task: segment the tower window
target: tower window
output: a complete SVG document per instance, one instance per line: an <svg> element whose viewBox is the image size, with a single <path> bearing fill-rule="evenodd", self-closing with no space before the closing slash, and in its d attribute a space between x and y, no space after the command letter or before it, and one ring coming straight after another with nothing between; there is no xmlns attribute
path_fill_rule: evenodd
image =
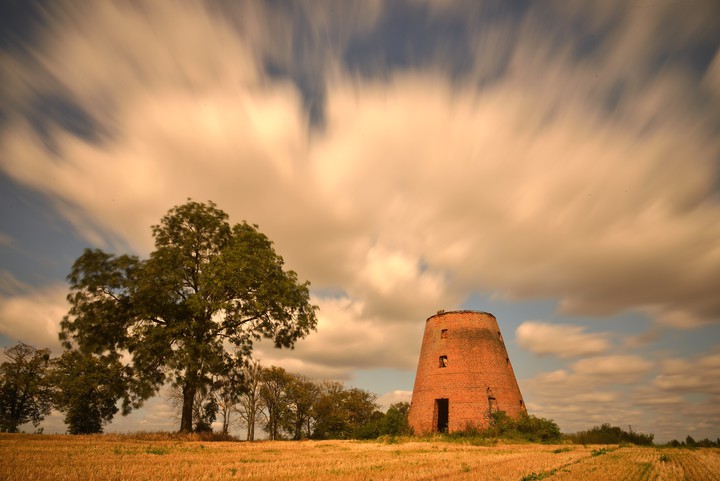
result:
<svg viewBox="0 0 720 481"><path fill-rule="evenodd" d="M442 355L444 356L440 356L439 361L439 367L442 368L448 367L447 366L448 360L446 355Z"/></svg>
<svg viewBox="0 0 720 481"><path fill-rule="evenodd" d="M441 339L446 339L448 335L448 330L446 329L442 329L441 332Z"/></svg>

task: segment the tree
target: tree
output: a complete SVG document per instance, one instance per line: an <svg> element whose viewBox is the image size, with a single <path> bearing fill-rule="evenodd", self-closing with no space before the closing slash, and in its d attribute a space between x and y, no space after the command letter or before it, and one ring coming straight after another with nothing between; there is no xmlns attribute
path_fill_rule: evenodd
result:
<svg viewBox="0 0 720 481"><path fill-rule="evenodd" d="M71 349L54 361L50 377L53 388L53 405L66 416L64 420L70 434L81 434L102 433L104 424L110 422L119 409L117 403L126 394L126 370L116 356L100 356ZM123 415L129 411L129 402L123 404Z"/></svg>
<svg viewBox="0 0 720 481"><path fill-rule="evenodd" d="M243 424L247 430L247 436L246 438L249 442L254 440L256 423L260 416L263 408L261 394L263 370L258 361L250 361L243 369L243 385L241 389L235 411Z"/></svg>
<svg viewBox="0 0 720 481"><path fill-rule="evenodd" d="M244 364L238 364L236 365L228 366L223 377L216 381L214 388L214 393L219 413L222 417L222 435L228 435L233 413L236 412L236 405L240 402L240 398L245 388L244 376L245 368Z"/></svg>
<svg viewBox="0 0 720 481"><path fill-rule="evenodd" d="M51 409L51 399L46 377L46 373L50 360L50 349L37 349L27 344L21 342L4 351L8 360L0 364L0 432L17 432L20 425L31 421L36 428Z"/></svg>
<svg viewBox="0 0 720 481"><path fill-rule="evenodd" d="M347 422L343 408L343 401L345 390L342 383L333 381L325 381L320 386L320 394L316 400L313 409L315 420L315 425L312 437L316 439L344 439L349 437Z"/></svg>
<svg viewBox="0 0 720 481"><path fill-rule="evenodd" d="M347 390L343 400L344 402L342 407L345 412L350 428L352 437L358 437L357 432L369 423L377 418L376 414L382 417L382 413L378 411L377 398L375 394L359 388L352 388Z"/></svg>
<svg viewBox="0 0 720 481"><path fill-rule="evenodd" d="M293 377L282 368L274 366L262 370L260 394L264 409L263 411L264 419L263 425L271 440L281 439L281 430L286 418L288 412L287 397L287 390Z"/></svg>
<svg viewBox="0 0 720 481"><path fill-rule="evenodd" d="M219 408L217 400L214 396L210 395L205 403L201 407L199 410L199 416L197 421L195 424L195 431L203 433L212 433L212 424L216 419Z"/></svg>
<svg viewBox="0 0 720 481"><path fill-rule="evenodd" d="M195 393L193 404L192 417L191 422L195 432L207 432L211 431L211 426L215 419L215 416L210 420L209 415L217 415L218 408L217 403L214 399L214 394L210 386L206 385L198 389ZM171 385L165 392L166 399L173 410L173 420L179 421L181 419L184 401L183 390L181 386Z"/></svg>
<svg viewBox="0 0 720 481"><path fill-rule="evenodd" d="M222 375L226 367L243 361L251 355L253 343L263 337L273 340L276 347L290 347L316 327L315 307L309 302L309 282L299 282L295 272L283 270L283 259L275 252L271 241L254 226L244 222L230 227L227 214L211 203L203 204L189 200L184 204L173 208L152 229L156 248L145 261L129 255L116 256L97 250L87 250L76 261L69 276L71 308L62 323L61 340L73 338L83 349L98 353L128 351L132 357L131 370L133 382L129 386L137 405L155 393L167 381L180 388L183 396L180 432L192 431L192 416L196 393L211 384L214 376Z"/></svg>
<svg viewBox="0 0 720 481"><path fill-rule="evenodd" d="M313 404L319 393L319 388L316 383L306 376L295 374L291 374L285 393L286 415L282 422L284 431L294 440L299 440L303 438L307 438L311 436Z"/></svg>
<svg viewBox="0 0 720 481"><path fill-rule="evenodd" d="M370 392L357 388L346 390L341 382L323 382L320 387L320 393L313 407L315 422L312 438L321 439L348 439L358 437L368 437L365 427L372 422L378 421L382 414L376 415L378 407L376 403L376 396Z"/></svg>
<svg viewBox="0 0 720 481"><path fill-rule="evenodd" d="M402 435L409 435L411 431L408 421L408 418L410 403L406 402L399 402L391 405L385 415L380 426L380 434L393 436Z"/></svg>

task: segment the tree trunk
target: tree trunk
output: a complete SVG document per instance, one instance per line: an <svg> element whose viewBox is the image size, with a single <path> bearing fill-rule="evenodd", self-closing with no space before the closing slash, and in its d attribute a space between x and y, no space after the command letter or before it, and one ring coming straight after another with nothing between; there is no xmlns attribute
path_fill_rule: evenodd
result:
<svg viewBox="0 0 720 481"><path fill-rule="evenodd" d="M189 433L193 431L193 406L197 387L186 379L183 389L183 404L182 408L180 432L183 433Z"/></svg>
<svg viewBox="0 0 720 481"><path fill-rule="evenodd" d="M255 419L255 408L253 407L248 413L247 441L254 441Z"/></svg>
<svg viewBox="0 0 720 481"><path fill-rule="evenodd" d="M223 416L222 433L223 435L227 435L229 430L230 416L230 411L229 409L226 405L223 409Z"/></svg>

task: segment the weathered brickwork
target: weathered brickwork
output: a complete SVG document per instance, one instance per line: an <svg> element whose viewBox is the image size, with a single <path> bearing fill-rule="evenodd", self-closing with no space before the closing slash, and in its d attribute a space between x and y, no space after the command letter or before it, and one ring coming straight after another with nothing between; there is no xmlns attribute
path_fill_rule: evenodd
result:
<svg viewBox="0 0 720 481"><path fill-rule="evenodd" d="M408 422L417 434L448 430L450 432L473 427L483 427L487 425L490 412L501 410L513 417L517 417L526 410L496 318L490 313L471 311L439 312L427 319L418 365Z"/></svg>

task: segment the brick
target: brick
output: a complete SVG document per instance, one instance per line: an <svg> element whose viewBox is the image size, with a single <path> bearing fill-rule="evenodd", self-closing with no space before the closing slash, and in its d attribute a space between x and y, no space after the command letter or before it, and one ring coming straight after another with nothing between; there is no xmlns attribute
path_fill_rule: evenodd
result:
<svg viewBox="0 0 720 481"><path fill-rule="evenodd" d="M502 410L512 417L517 418L526 410L496 318L490 313L474 311L441 312L427 319L418 364L408 421L417 435L444 430L451 432L466 429L470 427L481 428L488 426L491 411Z"/></svg>

